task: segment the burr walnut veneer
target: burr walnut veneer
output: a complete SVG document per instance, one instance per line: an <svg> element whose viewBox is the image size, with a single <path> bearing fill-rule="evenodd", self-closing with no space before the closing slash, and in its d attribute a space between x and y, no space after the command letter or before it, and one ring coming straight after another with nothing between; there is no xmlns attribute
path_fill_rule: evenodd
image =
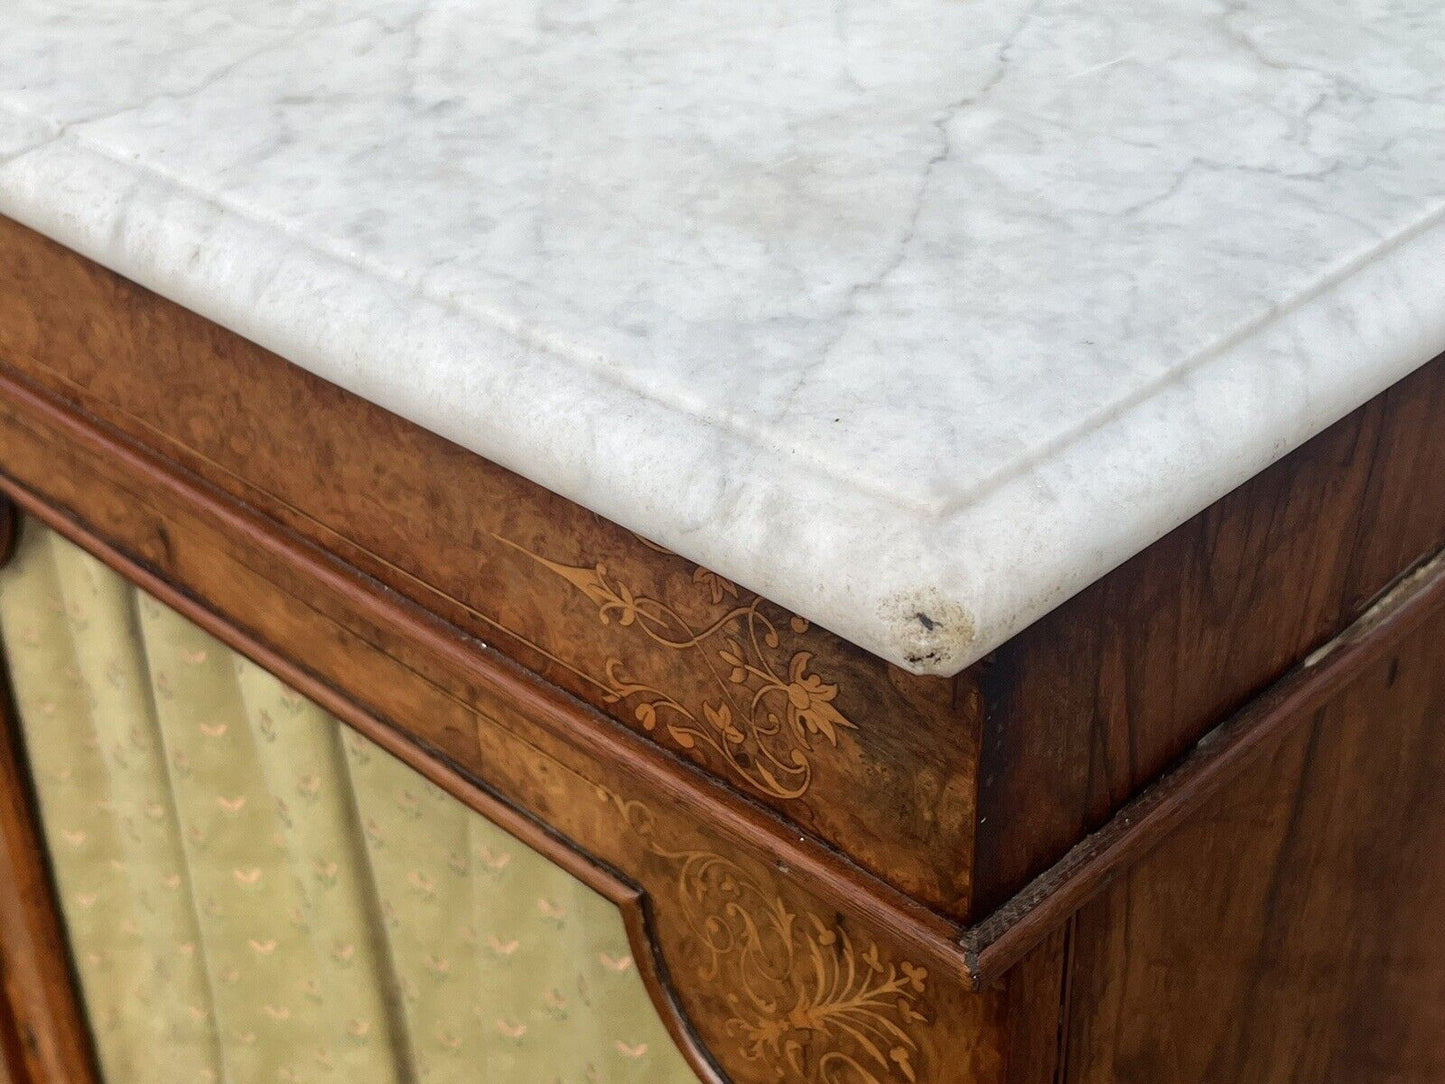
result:
<svg viewBox="0 0 1445 1084"><path fill-rule="evenodd" d="M1030 1084L1052 1081L1445 1081L1445 635L1445 361L1421 368L952 679L910 675L738 586L311 375L17 225L0 219L0 478L8 515L39 519L619 903L652 998L702 1080ZM92 1063L10 727L0 757L0 934L8 1008L0 1041L18 1081L86 1081Z"/></svg>

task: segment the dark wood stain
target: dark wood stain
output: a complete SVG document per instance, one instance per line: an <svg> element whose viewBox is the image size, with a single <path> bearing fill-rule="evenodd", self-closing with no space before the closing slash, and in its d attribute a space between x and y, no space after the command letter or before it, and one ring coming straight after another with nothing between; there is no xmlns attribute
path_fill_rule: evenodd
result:
<svg viewBox="0 0 1445 1084"><path fill-rule="evenodd" d="M1213 802L1078 915L1070 1005L1073 1016L1067 1081L1081 1084L1246 1081L1256 1084L1418 1084L1445 1079L1445 725L1445 615L1438 611L1388 658L1379 658L1342 694L1316 710L1269 756L1245 771Z"/></svg>
<svg viewBox="0 0 1445 1084"><path fill-rule="evenodd" d="M1387 654L1445 607L1445 552L1414 568L1345 630L1204 737L1180 762L1118 810L1108 823L1079 842L1056 863L1003 906L967 931L975 956L974 970L981 984L1000 977L1048 933L1055 930L1122 871L1130 869L1163 840L1194 819L1257 758L1271 753L1319 709L1331 703L1363 669L1388 656L1387 683L1398 659Z"/></svg>

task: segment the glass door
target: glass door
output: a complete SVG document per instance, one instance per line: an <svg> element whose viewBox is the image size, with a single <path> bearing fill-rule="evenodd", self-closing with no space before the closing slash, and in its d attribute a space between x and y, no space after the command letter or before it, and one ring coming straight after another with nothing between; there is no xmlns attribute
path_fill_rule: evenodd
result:
<svg viewBox="0 0 1445 1084"><path fill-rule="evenodd" d="M617 906L50 530L27 521L14 560L0 572L0 630L63 918L104 1078L111 1084L135 1082L302 1082L480 1084L655 1084L695 1080L642 985Z"/></svg>

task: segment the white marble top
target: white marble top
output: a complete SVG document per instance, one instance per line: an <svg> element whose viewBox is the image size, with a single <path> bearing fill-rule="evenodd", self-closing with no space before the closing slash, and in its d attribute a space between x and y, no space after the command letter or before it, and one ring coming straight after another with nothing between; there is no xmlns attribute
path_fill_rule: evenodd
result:
<svg viewBox="0 0 1445 1084"><path fill-rule="evenodd" d="M328 378L749 586L909 669L949 674L1445 347L1445 5L1435 0L1033 0L10 0L0 5L0 210Z"/></svg>

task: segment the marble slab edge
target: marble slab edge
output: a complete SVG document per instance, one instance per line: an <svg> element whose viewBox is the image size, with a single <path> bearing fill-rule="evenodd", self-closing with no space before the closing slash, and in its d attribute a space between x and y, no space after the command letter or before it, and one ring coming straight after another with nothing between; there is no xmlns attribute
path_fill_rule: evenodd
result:
<svg viewBox="0 0 1445 1084"><path fill-rule="evenodd" d="M902 508L572 364L409 285L403 277L357 253L339 253L147 166L115 157L76 134L0 110L0 212L327 379L752 589L911 672L950 676L1445 348L1445 228L1439 208L1231 341L1185 365L1094 427L1016 470L968 504L939 514Z"/></svg>

